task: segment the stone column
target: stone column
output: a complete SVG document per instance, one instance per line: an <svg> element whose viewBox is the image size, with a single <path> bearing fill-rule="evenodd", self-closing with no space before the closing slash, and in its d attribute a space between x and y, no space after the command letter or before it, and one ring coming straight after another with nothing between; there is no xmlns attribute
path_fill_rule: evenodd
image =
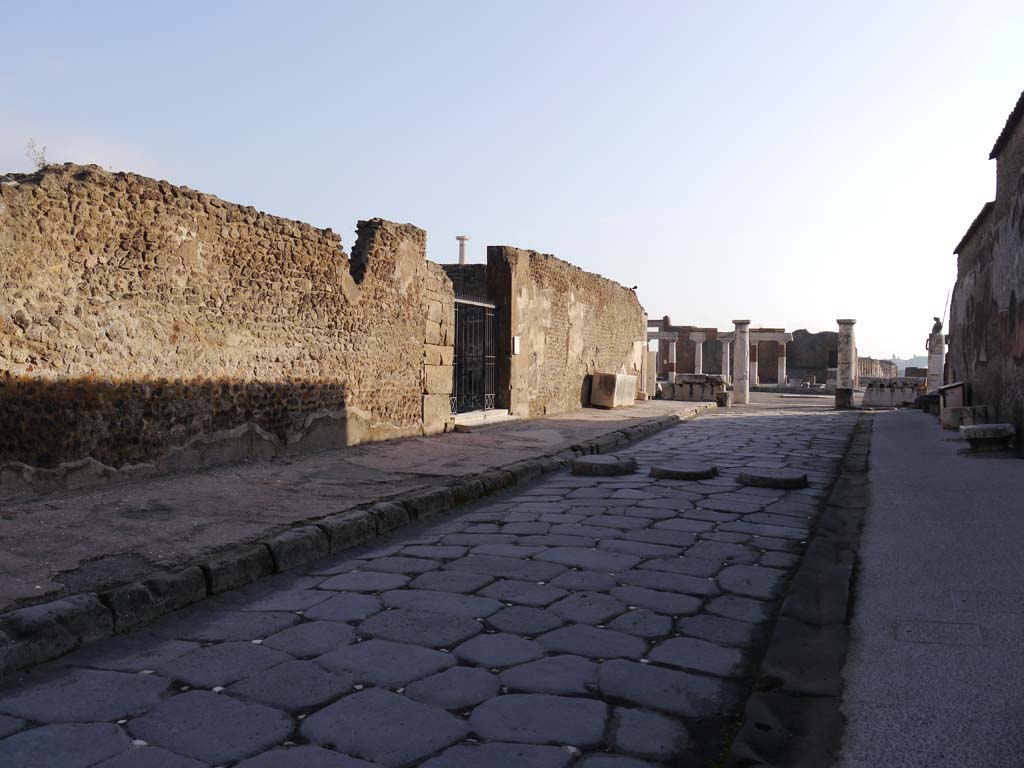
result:
<svg viewBox="0 0 1024 768"><path fill-rule="evenodd" d="M694 358L694 374L703 374L703 344L705 340L705 334L701 333L695 333L690 336L695 345Z"/></svg>
<svg viewBox="0 0 1024 768"><path fill-rule="evenodd" d="M749 380L751 385L755 386L759 385L758 360L758 343L756 342L749 345L750 349L749 358Z"/></svg>
<svg viewBox="0 0 1024 768"><path fill-rule="evenodd" d="M668 358L666 362L666 371L668 382L674 382L674 376L676 369L676 341L668 341L668 350L669 348Z"/></svg>
<svg viewBox="0 0 1024 768"><path fill-rule="evenodd" d="M458 263L464 266L467 262L466 257L466 244L470 238L464 235L456 236L456 238L459 243L459 259Z"/></svg>
<svg viewBox="0 0 1024 768"><path fill-rule="evenodd" d="M835 401L835 409L848 409L854 406L854 392L857 370L856 345L854 327L856 320L852 319L838 319L838 340L837 371Z"/></svg>
<svg viewBox="0 0 1024 768"><path fill-rule="evenodd" d="M926 344L928 355L928 361L926 387L928 393L936 392L943 384L945 348L945 338L943 332L931 333Z"/></svg>
<svg viewBox="0 0 1024 768"><path fill-rule="evenodd" d="M727 341L722 341L722 368L721 372L724 378L726 384L730 384L730 360L731 344Z"/></svg>
<svg viewBox="0 0 1024 768"><path fill-rule="evenodd" d="M734 404L749 404L750 366L749 320L734 320L735 332L735 338L733 366L734 388Z"/></svg>
<svg viewBox="0 0 1024 768"><path fill-rule="evenodd" d="M787 370L786 365L786 342L778 342L778 355L777 359L778 373L778 387L786 387Z"/></svg>

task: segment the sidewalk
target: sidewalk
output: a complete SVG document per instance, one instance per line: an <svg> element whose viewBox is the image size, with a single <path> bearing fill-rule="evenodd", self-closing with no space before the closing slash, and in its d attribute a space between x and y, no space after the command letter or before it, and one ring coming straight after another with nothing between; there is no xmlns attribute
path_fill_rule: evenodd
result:
<svg viewBox="0 0 1024 768"><path fill-rule="evenodd" d="M247 462L200 472L103 487L90 491L56 493L32 499L0 500L0 611L84 592L101 591L151 575L155 570L175 568L227 547L257 540L294 524L445 486L463 478L553 455L589 441L607 441L606 450L631 438L620 431L648 423L651 432L707 409L708 403L650 401L614 411L586 409L475 431L374 443L297 458Z"/></svg>
<svg viewBox="0 0 1024 768"><path fill-rule="evenodd" d="M1021 765L1024 749L1024 523L1024 460L972 457L957 454L966 444L920 411L899 411L875 415L870 468L870 502L863 533L843 699L847 727L838 764L842 768L893 766L1010 768Z"/></svg>

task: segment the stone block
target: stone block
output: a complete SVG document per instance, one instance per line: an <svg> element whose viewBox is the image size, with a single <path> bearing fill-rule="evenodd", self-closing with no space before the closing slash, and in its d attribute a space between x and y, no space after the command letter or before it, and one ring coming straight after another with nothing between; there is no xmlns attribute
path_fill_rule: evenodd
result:
<svg viewBox="0 0 1024 768"><path fill-rule="evenodd" d="M341 513L318 520L317 524L327 535L331 552L336 552L353 547L375 536L376 532L376 520L368 510L355 510Z"/></svg>
<svg viewBox="0 0 1024 768"><path fill-rule="evenodd" d="M288 529L265 542L273 558L275 569L280 572L317 560L328 555L331 550L327 534L317 526L312 525Z"/></svg>
<svg viewBox="0 0 1024 768"><path fill-rule="evenodd" d="M715 401L718 407L728 408L732 406L733 398L733 393L729 391L721 391L716 393L715 397Z"/></svg>
<svg viewBox="0 0 1024 768"><path fill-rule="evenodd" d="M450 366L453 364L454 352L454 347L430 344L424 345L424 365L443 365Z"/></svg>
<svg viewBox="0 0 1024 768"><path fill-rule="evenodd" d="M454 496L449 488L439 488L434 490L405 499L400 502L408 511L413 519L425 519L452 508L454 504Z"/></svg>
<svg viewBox="0 0 1024 768"><path fill-rule="evenodd" d="M120 633L165 614L203 599L207 593L207 585L202 570L196 565L174 573L160 574L140 582L127 585L104 594L101 598L113 614L115 631Z"/></svg>
<svg viewBox="0 0 1024 768"><path fill-rule="evenodd" d="M0 677L20 668L58 657L84 643L112 635L114 630L113 617L95 594L83 594L9 612L0 616Z"/></svg>
<svg viewBox="0 0 1024 768"><path fill-rule="evenodd" d="M635 401L637 382L637 376L629 374L595 373L592 377L592 381L590 401L591 405L604 408L612 408L633 405Z"/></svg>
<svg viewBox="0 0 1024 768"><path fill-rule="evenodd" d="M220 555L200 564L206 579L209 593L216 594L238 588L274 572L274 563L269 550L264 545L255 545L236 549Z"/></svg>
<svg viewBox="0 0 1024 768"><path fill-rule="evenodd" d="M1013 446L1015 435L1015 429L1013 425L1004 423L998 424L960 426L960 432L969 442L972 450L979 451L998 451L1007 449Z"/></svg>
<svg viewBox="0 0 1024 768"><path fill-rule="evenodd" d="M446 425L452 420L450 394L425 394L423 398L423 430L425 434L433 434L445 431Z"/></svg>
<svg viewBox="0 0 1024 768"><path fill-rule="evenodd" d="M968 426L983 425L988 423L988 406L963 406L961 407L943 407L940 413L940 420L943 427L947 429L957 429L962 426Z"/></svg>
<svg viewBox="0 0 1024 768"><path fill-rule="evenodd" d="M441 345L445 344L445 334L443 333L441 323L427 319L425 322L425 343L428 345Z"/></svg>
<svg viewBox="0 0 1024 768"><path fill-rule="evenodd" d="M425 394L443 395L450 395L453 384L453 366L442 366L424 365L424 390Z"/></svg>
<svg viewBox="0 0 1024 768"><path fill-rule="evenodd" d="M400 504L381 502L372 506L369 511L376 524L376 533L380 535L406 524L410 521L408 510Z"/></svg>

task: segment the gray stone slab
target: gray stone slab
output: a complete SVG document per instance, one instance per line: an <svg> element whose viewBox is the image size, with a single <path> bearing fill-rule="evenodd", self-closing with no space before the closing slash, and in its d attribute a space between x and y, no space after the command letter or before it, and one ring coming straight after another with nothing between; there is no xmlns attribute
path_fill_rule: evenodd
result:
<svg viewBox="0 0 1024 768"><path fill-rule="evenodd" d="M570 547L555 547L537 555L536 559L548 562L588 569L613 573L629 569L640 562L640 557L584 548Z"/></svg>
<svg viewBox="0 0 1024 768"><path fill-rule="evenodd" d="M441 564L438 560L400 556L387 556L368 561L362 568L366 570L400 574L417 574L437 569Z"/></svg>
<svg viewBox="0 0 1024 768"><path fill-rule="evenodd" d="M375 768L374 764L340 754L336 751L305 745L274 749L239 763L235 768Z"/></svg>
<svg viewBox="0 0 1024 768"><path fill-rule="evenodd" d="M720 594L720 590L713 579L674 573L644 570L632 570L617 575L616 579L622 585L645 587L650 589L706 597Z"/></svg>
<svg viewBox="0 0 1024 768"><path fill-rule="evenodd" d="M6 768L87 768L126 751L130 745L130 740L123 730L116 725L104 723L85 724L54 724L23 731L0 741L0 765Z"/></svg>
<svg viewBox="0 0 1024 768"><path fill-rule="evenodd" d="M695 616L685 617L677 621L677 629L686 635L703 639L718 644L749 648L761 632L759 625L731 619L715 615L702 614Z"/></svg>
<svg viewBox="0 0 1024 768"><path fill-rule="evenodd" d="M531 546L542 546L546 547L557 546L566 546L591 547L597 545L597 540L591 536L561 533L555 534L550 533L543 535L536 535L524 536L519 540L521 544ZM568 527L575 524L564 524Z"/></svg>
<svg viewBox="0 0 1024 768"><path fill-rule="evenodd" d="M687 551L686 556L735 564L750 565L757 562L761 554L757 549L745 545L714 541L699 541Z"/></svg>
<svg viewBox="0 0 1024 768"><path fill-rule="evenodd" d="M645 561L637 567L641 570L646 570L680 574L699 577L707 577L716 575L723 567L722 561L704 559L687 555L683 557L671 558L656 558Z"/></svg>
<svg viewBox="0 0 1024 768"><path fill-rule="evenodd" d="M691 532L651 528L650 529L636 530L627 532L622 536L623 540L635 541L682 548L692 545L696 539L696 534Z"/></svg>
<svg viewBox="0 0 1024 768"><path fill-rule="evenodd" d="M667 636L672 630L672 621L670 617L665 615L660 615L646 609L639 608L634 610L629 610L608 624L607 628L614 631L625 633L646 639L650 639Z"/></svg>
<svg viewBox="0 0 1024 768"><path fill-rule="evenodd" d="M512 579L516 579L528 581L549 581L566 569L553 563L491 556L469 556L445 564L445 569L471 572Z"/></svg>
<svg viewBox="0 0 1024 768"><path fill-rule="evenodd" d="M605 454L579 456L572 462L572 474L583 476L618 476L631 474L637 471L637 463L634 458Z"/></svg>
<svg viewBox="0 0 1024 768"><path fill-rule="evenodd" d="M534 641L526 639L516 635L504 633L491 633L477 636L455 648L454 653L463 661L480 666L491 668L504 668L536 659L544 655L544 649Z"/></svg>
<svg viewBox="0 0 1024 768"><path fill-rule="evenodd" d="M655 712L639 709L616 707L613 712L611 727L611 745L618 751L664 761L679 758L689 745L689 735L683 725L674 718Z"/></svg>
<svg viewBox="0 0 1024 768"><path fill-rule="evenodd" d="M572 594L552 604L547 609L569 622L587 624L601 624L625 611L626 607L625 603L615 597L598 592L580 591Z"/></svg>
<svg viewBox="0 0 1024 768"><path fill-rule="evenodd" d="M656 645L648 654L648 658L652 661L684 669L721 677L738 677L743 669L744 656L739 649L721 646L699 639L687 637L668 639Z"/></svg>
<svg viewBox="0 0 1024 768"><path fill-rule="evenodd" d="M325 654L315 661L331 671L350 671L357 681L392 687L403 686L413 681L436 673L453 665L455 661L452 655L414 645L403 644L382 640L368 640Z"/></svg>
<svg viewBox="0 0 1024 768"><path fill-rule="evenodd" d="M467 550L466 546L450 545L411 545L405 547L401 550L402 554L415 557L442 560L453 559L464 556Z"/></svg>
<svg viewBox="0 0 1024 768"><path fill-rule="evenodd" d="M403 696L376 689L370 689L346 697L303 720L300 732L315 744L330 744L338 751L392 768L419 761L464 738L470 732L466 723L440 708L420 703Z"/></svg>
<svg viewBox="0 0 1024 768"><path fill-rule="evenodd" d="M124 636L108 639L82 648L61 660L68 664L129 672L152 670L164 663L200 647L199 642L172 640L142 632L134 632Z"/></svg>
<svg viewBox="0 0 1024 768"><path fill-rule="evenodd" d="M675 615L692 614L701 608L701 599L693 596L635 586L627 586L613 589L611 594L619 600L628 605L645 608L664 614Z"/></svg>
<svg viewBox="0 0 1024 768"><path fill-rule="evenodd" d="M355 571L328 578L319 584L319 589L353 592L380 592L404 587L409 581L409 577L401 574L364 571Z"/></svg>
<svg viewBox="0 0 1024 768"><path fill-rule="evenodd" d="M163 636L178 639L211 642L238 641L250 641L267 637L299 622L300 617L290 612L256 612L215 610L213 607L205 607L201 609L182 616L172 615L154 626L153 631Z"/></svg>
<svg viewBox="0 0 1024 768"><path fill-rule="evenodd" d="M608 551L637 556L642 558L676 556L681 555L684 549L661 544L657 544L620 539L601 541L599 549Z"/></svg>
<svg viewBox="0 0 1024 768"><path fill-rule="evenodd" d="M480 590L479 594L499 601L535 607L544 607L568 594L565 590L546 584L539 584L532 582L512 580L499 580Z"/></svg>
<svg viewBox="0 0 1024 768"><path fill-rule="evenodd" d="M452 710L457 710L472 707L497 694L499 686L498 678L486 670L457 666L413 683L406 687L404 694L418 701Z"/></svg>
<svg viewBox="0 0 1024 768"><path fill-rule="evenodd" d="M385 605L392 608L404 608L443 614L470 619L488 617L503 607L500 601L483 596L464 595L438 590L415 589L417 590L398 590L383 594L382 599Z"/></svg>
<svg viewBox="0 0 1024 768"><path fill-rule="evenodd" d="M304 611L325 600L332 596L333 592L315 589L278 590L262 597L243 600L238 600L237 608L246 611L287 611L291 612Z"/></svg>
<svg viewBox="0 0 1024 768"><path fill-rule="evenodd" d="M549 583L553 586L570 590L607 591L614 587L616 583L615 577L611 575L587 570L566 571Z"/></svg>
<svg viewBox="0 0 1024 768"><path fill-rule="evenodd" d="M582 524L606 528L611 528L625 530L640 529L645 528L651 524L649 518L622 515L603 514L605 515L594 515L586 517Z"/></svg>
<svg viewBox="0 0 1024 768"><path fill-rule="evenodd" d="M483 626L479 621L459 616L428 611L397 609L383 612L358 625L357 631L360 635L394 641L437 648L450 647L483 631Z"/></svg>
<svg viewBox="0 0 1024 768"><path fill-rule="evenodd" d="M416 577L409 586L416 589L468 594L476 591L493 581L494 577L487 575L464 572L442 570L423 573Z"/></svg>
<svg viewBox="0 0 1024 768"><path fill-rule="evenodd" d="M133 746L128 750L115 757L97 764L94 768L205 768L204 764L190 758L185 757L159 747L151 746Z"/></svg>
<svg viewBox="0 0 1024 768"><path fill-rule="evenodd" d="M308 621L282 631L270 636L263 642L264 646L287 653L294 657L306 659L321 655L337 648L343 647L353 642L355 637L353 627L342 622L324 621Z"/></svg>
<svg viewBox="0 0 1024 768"><path fill-rule="evenodd" d="M462 744L451 747L440 755L423 764L423 768L568 768L571 758L569 752L561 747L491 742L480 744Z"/></svg>
<svg viewBox="0 0 1024 768"><path fill-rule="evenodd" d="M620 755L602 754L596 754L587 756L577 764L581 768L659 768L654 764L644 760Z"/></svg>
<svg viewBox="0 0 1024 768"><path fill-rule="evenodd" d="M707 612L731 619L745 622L756 623L767 621L771 616L774 610L774 604L754 599L732 595L723 595L708 602Z"/></svg>
<svg viewBox="0 0 1024 768"><path fill-rule="evenodd" d="M289 655L278 650L251 643L231 642L200 648L160 666L157 671L166 678L181 681L193 687L211 688L217 686L224 686L292 659Z"/></svg>
<svg viewBox="0 0 1024 768"><path fill-rule="evenodd" d="M714 477L717 473L717 469L713 464L698 462L665 462L652 465L649 473L651 477L680 480L699 480Z"/></svg>
<svg viewBox="0 0 1024 768"><path fill-rule="evenodd" d="M587 659L577 656L566 654L551 656L514 667L503 672L500 677L501 684L514 691L523 691L563 695L587 694L596 689L597 677L597 664Z"/></svg>
<svg viewBox="0 0 1024 768"><path fill-rule="evenodd" d="M159 676L134 674L104 670L80 669L69 671L58 668L48 673L31 675L24 685L0 693L0 713L41 723L109 721L142 713L158 703L169 682Z"/></svg>
<svg viewBox="0 0 1024 768"><path fill-rule="evenodd" d="M596 628L583 625L574 625L550 631L536 639L547 651L573 654L596 659L621 658L640 658L646 650L646 643L637 637L607 629Z"/></svg>
<svg viewBox="0 0 1024 768"><path fill-rule="evenodd" d="M489 617L486 622L500 631L531 637L558 627L565 623L563 619L547 610L524 606L511 606Z"/></svg>
<svg viewBox="0 0 1024 768"><path fill-rule="evenodd" d="M784 489L795 489L807 487L808 482L807 472L783 468L758 468L748 467L739 473L737 479L740 485L763 488Z"/></svg>
<svg viewBox="0 0 1024 768"><path fill-rule="evenodd" d="M594 700L539 694L510 694L491 699L477 707L469 718L473 731L483 739L538 744L571 745L580 748L596 746L603 742L604 726L608 709L606 705Z"/></svg>
<svg viewBox="0 0 1024 768"><path fill-rule="evenodd" d="M696 506L701 509L730 513L745 514L761 511L765 505L753 501L747 502L725 499L706 498L696 503Z"/></svg>
<svg viewBox="0 0 1024 768"><path fill-rule="evenodd" d="M134 737L207 763L222 763L242 758L279 743L289 735L293 727L292 719L283 712L262 705L239 701L227 696L199 691L191 691L168 699L145 715L129 722L128 727Z"/></svg>
<svg viewBox="0 0 1024 768"><path fill-rule="evenodd" d="M322 705L350 691L354 682L350 673L326 671L322 666L310 661L289 661L267 670L251 675L226 689L235 696L289 711L302 710Z"/></svg>
<svg viewBox="0 0 1024 768"><path fill-rule="evenodd" d="M758 566L736 565L724 568L715 579L723 591L744 596L767 600L778 596L781 591L785 577L785 572L775 569Z"/></svg>
<svg viewBox="0 0 1024 768"><path fill-rule="evenodd" d="M0 714L0 740L19 731L26 725L25 721L21 719Z"/></svg>
<svg viewBox="0 0 1024 768"><path fill-rule="evenodd" d="M600 665L598 672L599 686L605 696L672 713L685 717L706 718L717 716L735 703L735 698L720 680L629 661L613 660Z"/></svg>
<svg viewBox="0 0 1024 768"><path fill-rule="evenodd" d="M546 546L526 546L518 544L493 544L474 547L469 551L475 555L489 555L503 557L517 557L528 558L533 556L546 549Z"/></svg>
<svg viewBox="0 0 1024 768"><path fill-rule="evenodd" d="M305 616L313 619L345 622L362 621L379 612L383 607L380 599L373 595L349 593L340 593L306 611Z"/></svg>

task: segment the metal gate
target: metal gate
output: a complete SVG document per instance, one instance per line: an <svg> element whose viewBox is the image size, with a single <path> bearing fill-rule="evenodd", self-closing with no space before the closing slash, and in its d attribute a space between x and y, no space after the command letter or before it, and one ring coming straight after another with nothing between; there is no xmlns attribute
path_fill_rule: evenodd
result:
<svg viewBox="0 0 1024 768"><path fill-rule="evenodd" d="M454 380L451 401L452 414L469 411L494 409L495 394L495 308L493 304L472 300L456 298L455 306Z"/></svg>

